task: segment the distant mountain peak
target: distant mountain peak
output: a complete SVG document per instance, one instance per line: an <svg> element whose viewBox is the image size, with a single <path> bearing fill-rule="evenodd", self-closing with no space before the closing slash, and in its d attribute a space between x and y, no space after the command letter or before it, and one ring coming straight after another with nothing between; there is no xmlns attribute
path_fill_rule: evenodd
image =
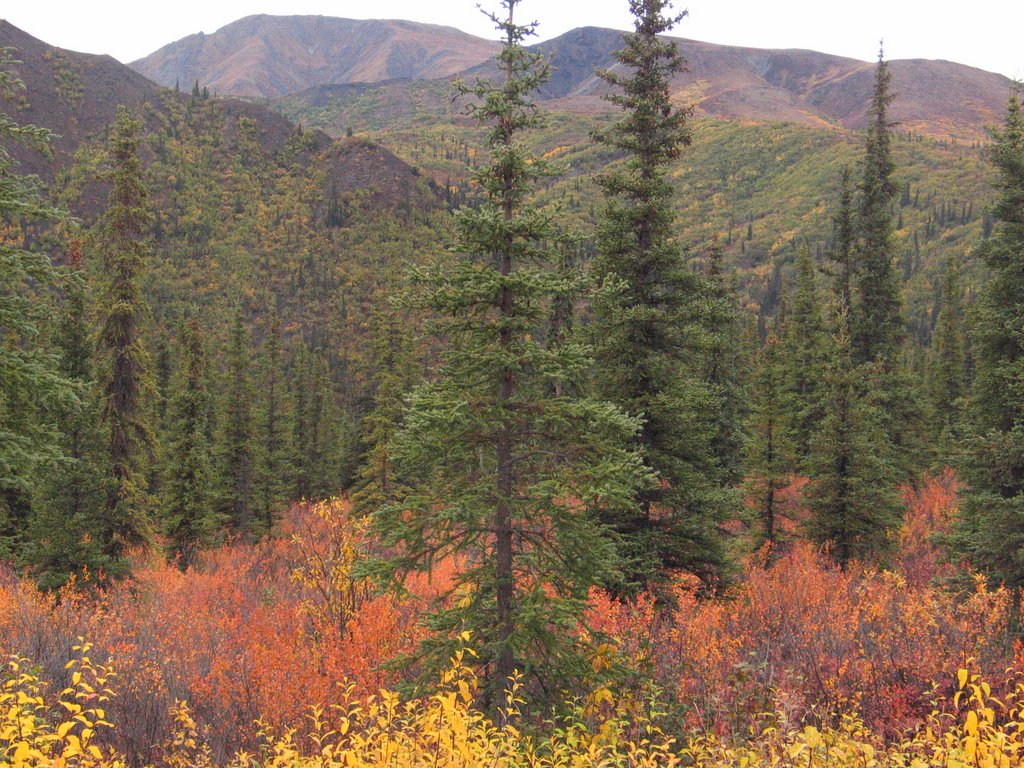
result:
<svg viewBox="0 0 1024 768"><path fill-rule="evenodd" d="M273 98L300 91L310 86L405 79L431 79L450 76L489 58L499 49L499 43L472 36L451 27L400 20L358 20L319 16L274 16L264 14L244 17L208 35L195 34L170 44L129 65L152 80L165 85L198 82L216 93L239 96Z"/></svg>

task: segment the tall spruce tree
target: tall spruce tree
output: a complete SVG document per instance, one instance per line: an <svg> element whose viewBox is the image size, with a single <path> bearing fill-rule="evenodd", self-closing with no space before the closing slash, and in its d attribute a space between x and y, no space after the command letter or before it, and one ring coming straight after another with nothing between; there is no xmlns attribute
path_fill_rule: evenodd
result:
<svg viewBox="0 0 1024 768"><path fill-rule="evenodd" d="M361 513L370 513L385 503L400 497L407 491L400 477L396 477L391 456L391 443L401 423L405 397L417 381L422 365L415 356L409 313L397 304L385 302L371 313L373 334L370 342L377 368L377 377L372 410L365 420L368 447L353 499L354 508Z"/></svg>
<svg viewBox="0 0 1024 768"><path fill-rule="evenodd" d="M224 519L214 511L212 488L211 448L209 438L210 401L207 386L207 358L202 331L195 318L184 321L179 332L178 351L179 367L173 383L169 413L170 427L166 448L166 473L162 484L161 519L163 531L168 541L168 556L177 560L182 569L193 564L200 548L206 544Z"/></svg>
<svg viewBox="0 0 1024 768"><path fill-rule="evenodd" d="M52 305L48 293L60 285L60 275L46 254L26 247L25 228L36 223L58 220L66 215L44 202L33 179L18 175L8 148L15 142L26 144L41 152L47 152L50 132L31 125L20 126L6 114L0 114L0 225L5 233L0 238L0 559L20 553L32 508L32 490L40 470L51 467L61 456L60 438L52 419L52 411L77 407L74 383L60 373L59 356L48 346L45 332ZM25 86L10 70L15 64L8 49L0 48L0 94L13 98Z"/></svg>
<svg viewBox="0 0 1024 768"><path fill-rule="evenodd" d="M112 186L106 211L101 220L97 237L104 280L98 303L98 377L101 395L101 418L106 435L108 484L103 521L96 534L105 557L118 562L128 549L150 541L152 500L148 492L145 471L154 443L146 408L147 391L151 388L148 356L143 338L143 327L149 312L140 287L148 251L147 241L151 217L146 209L147 193L138 152L142 123L122 106L109 138Z"/></svg>
<svg viewBox="0 0 1024 768"><path fill-rule="evenodd" d="M749 439L746 446L747 485L754 504L757 531L756 546L767 544L770 548L769 557L776 551L782 538L782 516L777 493L789 483L789 476L793 461L793 447L785 420L785 390L787 382L785 362L775 332L769 332L765 344L759 352L751 389L751 406L748 424Z"/></svg>
<svg viewBox="0 0 1024 768"><path fill-rule="evenodd" d="M787 305L787 311L782 323L781 353L785 360L785 428L793 448L791 456L793 470L799 471L809 454L812 436L824 415L821 391L826 338L820 300L816 282L815 263L806 244L801 244L796 263L795 286Z"/></svg>
<svg viewBox="0 0 1024 768"><path fill-rule="evenodd" d="M891 73L880 50L868 116L868 124L857 211L854 221L855 243L853 251L852 292L849 311L850 335L855 365L879 366L880 374L874 394L884 422L884 429L900 479L907 479L918 473L921 458L925 451L925 424L920 386L902 363L901 350L905 336L899 273L894 262L895 248L892 211L898 189L893 177L896 169L891 146L894 123L888 119L888 109L894 97L890 91Z"/></svg>
<svg viewBox="0 0 1024 768"><path fill-rule="evenodd" d="M954 535L955 551L987 574L991 581L1017 588L1024 586L1024 122L1019 101L1020 84L1016 84L1011 94L1003 127L993 133L989 156L998 173L992 235L976 249L991 276L978 295L972 331L975 377L969 399L969 437L964 465L968 488L961 502L961 517Z"/></svg>
<svg viewBox="0 0 1024 768"><path fill-rule="evenodd" d="M710 585L719 582L728 566L719 526L729 510L712 444L718 433L713 420L715 396L703 380L701 306L704 299L700 276L687 269L673 234L672 189L666 177L667 167L692 140L685 110L672 108L669 86L671 77L686 66L674 43L659 38L686 14L671 16L666 0L630 0L636 31L624 35L624 48L614 54L622 67L598 73L614 90L606 98L624 111L622 117L595 139L627 155L622 169L598 178L608 201L600 220L594 274L600 288L592 303L597 393L644 421L636 446L660 482L639 492L635 508L608 522L620 538L631 588L658 583L671 571L682 570L696 574Z"/></svg>
<svg viewBox="0 0 1024 768"><path fill-rule="evenodd" d="M935 420L935 436L945 459L956 450L959 442L959 425L966 384L963 339L963 319L962 300L958 267L954 259L948 259L944 269L941 288L941 304L935 326L929 363L929 386Z"/></svg>
<svg viewBox="0 0 1024 768"><path fill-rule="evenodd" d="M226 357L227 367L222 406L222 423L215 452L217 464L216 504L220 514L236 532L249 536L256 532L253 478L254 431L252 413L253 390L250 375L252 344L242 308L237 307L232 325Z"/></svg>
<svg viewBox="0 0 1024 768"><path fill-rule="evenodd" d="M712 429L711 450L719 470L719 482L731 486L740 482L744 474L745 419L749 408L748 395L744 385L743 373L749 366L749 361L744 361L741 339L742 321L736 287L736 273L727 274L724 267L722 250L717 240L709 247L705 276L706 299L702 314L702 323L704 330L703 357L703 378L714 401L711 422Z"/></svg>
<svg viewBox="0 0 1024 768"><path fill-rule="evenodd" d="M286 429L287 417L285 406L281 344L281 326L275 303L271 303L267 325L264 336L261 366L260 409L258 429L258 451L256 457L256 471L254 481L260 533L267 534L273 530L277 517L288 498L287 472L289 441Z"/></svg>
<svg viewBox="0 0 1024 768"><path fill-rule="evenodd" d="M60 373L77 387L78 399L61 405L53 411L60 430L60 444L65 459L48 471L38 484L29 540L23 560L41 588L60 589L71 579L85 574L108 575L118 570L120 564L109 562L104 558L94 535L104 506L102 448L96 387L93 378L93 348L88 307L88 291L82 267L79 241L71 239L68 250L69 274L64 287L65 300L55 332L54 345L60 352Z"/></svg>
<svg viewBox="0 0 1024 768"><path fill-rule="evenodd" d="M807 500L811 512L805 527L811 539L828 547L832 557L845 569L852 560L876 560L883 557L894 540L893 534L901 520L891 448L885 434L883 417L875 396L881 365L855 364L845 318L840 317L836 336L829 354L824 380L824 415L813 437L807 463L810 485Z"/></svg>
<svg viewBox="0 0 1024 768"><path fill-rule="evenodd" d="M896 169L891 150L893 123L889 120L888 109L894 97L890 90L891 74L880 50L869 109L865 153L859 190L860 196L856 227L857 239L854 251L854 296L849 310L855 363L874 363L877 359L888 372L895 367L904 331L901 309L900 288L894 262L893 227L891 209L897 190L893 177Z"/></svg>
<svg viewBox="0 0 1024 768"><path fill-rule="evenodd" d="M557 242L556 211L539 209L530 200L541 179L552 174L549 162L527 150L523 134L541 121L531 94L547 79L548 67L522 44L533 28L515 23L516 0L503 0L504 17L492 16L505 40L497 59L502 81L479 80L464 89L476 99L470 111L487 128L491 161L475 175L484 197L478 208L460 210L457 216L457 260L448 267L416 272L426 289L425 302L442 317L439 329L448 344L435 378L413 391L401 431L393 438L392 459L411 490L376 513L375 524L392 556L373 565L374 573L398 578L410 570L429 570L433 563L454 557L461 563L451 597L425 619L434 634L421 647L432 666L447 665L455 644L468 642L483 679L484 701L497 706L510 674L519 669L536 697L549 696L592 673L575 628L582 615L590 587L614 578L615 550L595 518L601 508L629 506L646 475L638 456L624 447L639 424L611 405L571 394L551 395L553 382L577 383L591 365L587 349L574 342L553 346L542 331L553 300L563 288L549 244Z"/></svg>

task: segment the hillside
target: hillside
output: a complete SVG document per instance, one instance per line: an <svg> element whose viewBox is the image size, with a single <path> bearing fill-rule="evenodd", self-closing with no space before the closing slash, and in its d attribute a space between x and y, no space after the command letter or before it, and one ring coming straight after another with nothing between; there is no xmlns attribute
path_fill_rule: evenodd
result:
<svg viewBox="0 0 1024 768"><path fill-rule="evenodd" d="M190 88L196 82L222 95L275 98L315 85L398 79L431 79L447 77L487 59L497 51L497 43L477 38L452 28L397 20L354 20L317 16L283 16L255 15L238 20L209 35L199 33L170 44L131 65L134 69L164 86Z"/></svg>
<svg viewBox="0 0 1024 768"><path fill-rule="evenodd" d="M354 20L314 16L261 16L245 17L210 35L197 34L171 44L131 65L160 84L188 89L196 82L218 94L279 99L284 113L338 135L349 129L364 130L421 118L425 114L458 114L447 83L457 73L469 78L495 74L490 60L498 44L450 28L402 21ZM789 122L826 129L862 129L874 63L806 50L778 50L730 46L676 38L689 68L673 82L675 100L692 106L698 116L740 121ZM948 61L898 60L891 62L894 90L899 96L892 113L908 132L969 142L985 139L985 127L999 118L1011 82L1003 76ZM584 26L534 47L551 59L552 77L539 95L551 109L577 114L596 114L606 111L604 83L594 75L596 69L617 66L611 54L621 43L621 31Z"/></svg>

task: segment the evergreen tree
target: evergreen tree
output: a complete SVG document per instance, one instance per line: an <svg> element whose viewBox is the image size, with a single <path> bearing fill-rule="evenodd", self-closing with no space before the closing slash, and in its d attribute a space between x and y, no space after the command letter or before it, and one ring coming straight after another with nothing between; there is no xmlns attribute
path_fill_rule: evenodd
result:
<svg viewBox="0 0 1024 768"><path fill-rule="evenodd" d="M844 167L841 172L839 184L837 209L833 219L834 240L830 254L835 264L835 270L833 290L835 300L837 317L845 323L844 331L848 336L850 332L849 324L852 311L853 295L854 250L856 246L856 235L854 227L854 207L852 177L849 167Z"/></svg>
<svg viewBox="0 0 1024 768"><path fill-rule="evenodd" d="M872 363L879 359L885 371L894 369L903 335L900 289L894 263L893 227L891 209L897 190L893 177L895 166L891 152L892 124L887 115L893 96L890 92L891 74L880 50L868 116L868 126L862 178L860 184L860 204L855 226L858 237L855 248L854 299L849 310L855 363Z"/></svg>
<svg viewBox="0 0 1024 768"><path fill-rule="evenodd" d="M880 50L868 119L868 127L858 210L854 224L857 237L854 252L853 289L849 317L854 363L881 366L875 393L894 461L901 479L911 478L918 471L924 451L926 427L922 407L922 393L917 382L901 364L900 351L905 335L899 279L894 260L895 247L892 212L898 187L893 178L895 168L891 148L893 123L888 120L888 108L894 96L890 93L891 74Z"/></svg>
<svg viewBox="0 0 1024 768"><path fill-rule="evenodd" d="M824 415L821 397L821 386L824 366L825 332L815 274L815 264L807 247L805 243L799 248L796 266L795 286L782 325L781 352L785 360L785 428L793 448L793 469L799 471L810 452L811 437Z"/></svg>
<svg viewBox="0 0 1024 768"><path fill-rule="evenodd" d="M52 413L60 428L60 446L65 458L49 470L39 483L24 561L42 589L60 589L73 577L82 575L87 571L95 575L106 574L117 569L117 564L105 561L93 535L104 504L101 455L102 443L100 432L97 395L92 377L92 351L91 327L87 313L87 287L81 267L81 256L77 241L73 240L69 248L70 273L65 283L65 300L55 334L54 345L60 352L60 374L76 385L79 399L59 405Z"/></svg>
<svg viewBox="0 0 1024 768"><path fill-rule="evenodd" d="M112 186L107 210L100 223L99 240L104 281L98 304L98 375L101 397L101 417L106 435L109 478L104 518L96 534L105 557L118 562L128 548L149 542L151 527L150 513L152 505L145 479L145 468L154 444L145 403L150 384L148 355L141 335L148 310L140 288L148 250L146 241L151 218L145 207L147 195L138 148L143 123L122 107L112 130L109 145L112 163Z"/></svg>
<svg viewBox="0 0 1024 768"><path fill-rule="evenodd" d="M660 482L639 492L636 508L608 522L620 538L631 588L661 581L669 571L682 570L697 574L709 585L719 581L728 567L719 526L729 510L712 444L718 432L712 421L715 397L702 379L700 305L703 298L700 277L686 268L673 236L672 189L666 178L667 165L692 141L686 111L671 107L669 79L685 67L674 43L658 38L686 15L666 16L669 4L663 0L631 0L636 32L624 35L625 47L614 55L623 68L598 73L615 89L607 98L625 114L595 139L627 155L623 169L599 178L608 200L599 225L597 253L593 269L600 287L593 301L597 392L644 422L636 446Z"/></svg>
<svg viewBox="0 0 1024 768"><path fill-rule="evenodd" d="M276 307L272 302L263 346L261 388L262 399L258 433L260 450L257 454L256 475L254 480L261 531L266 534L273 530L277 515L288 499L287 473L289 444L286 431L287 415L284 406L284 396L282 377L281 329Z"/></svg>
<svg viewBox="0 0 1024 768"><path fill-rule="evenodd" d="M355 509L361 513L370 513L385 503L399 498L408 491L401 478L395 476L391 452L393 438L401 423L404 400L417 380L419 371L411 337L409 313L396 305L384 303L371 315L374 331L370 344L377 371L377 378L373 409L365 420L368 448L353 499Z"/></svg>
<svg viewBox="0 0 1024 768"><path fill-rule="evenodd" d="M214 512L211 488L211 453L209 439L210 405L206 379L206 353L201 328L194 318L183 323L179 333L178 353L179 365L170 406L170 428L166 449L166 469L162 489L161 518L163 530L168 540L168 556L177 559L181 568L186 568L194 562L200 548L207 544L223 519Z"/></svg>
<svg viewBox="0 0 1024 768"><path fill-rule="evenodd" d="M253 534L256 527L254 503L253 471L254 432L252 414L253 392L250 377L251 341L243 310L239 306L232 325L227 353L227 377L224 388L223 421L216 452L217 464L217 508L220 514L235 531L248 535Z"/></svg>
<svg viewBox="0 0 1024 768"><path fill-rule="evenodd" d="M0 114L0 223L5 233L0 238L0 559L20 552L31 511L31 493L37 473L52 466L61 456L60 440L51 415L54 409L74 409L76 395L73 382L59 372L59 357L49 348L44 334L50 310L48 292L59 285L60 275L45 254L25 247L24 228L34 223L58 220L65 215L42 200L34 180L15 174L8 146L18 141L45 153L51 133L35 126L20 126L6 114ZM13 97L25 86L9 71L13 63L9 50L0 48L0 96Z"/></svg>
<svg viewBox="0 0 1024 768"><path fill-rule="evenodd" d="M702 313L702 324L704 328L704 368L703 377L714 402L711 418L712 433L711 451L719 470L720 482L731 487L743 479L744 423L748 407L747 394L740 374L749 367L743 364L740 334L742 327L737 296L735 275L727 275L724 271L722 250L716 240L709 249L706 276L707 301Z"/></svg>
<svg viewBox="0 0 1024 768"><path fill-rule="evenodd" d="M880 411L872 396L879 374L878 366L856 365L853 360L853 351L845 330L845 318L839 318L839 331L830 351L824 382L824 416L812 440L808 466L811 484L807 498L810 514L806 529L811 539L828 547L832 557L844 568L854 559L872 559L884 556L893 541L893 534L901 521L899 502L895 489L896 477Z"/></svg>
<svg viewBox="0 0 1024 768"><path fill-rule="evenodd" d="M750 438L746 444L747 482L750 494L754 501L754 511L759 530L757 545L770 545L769 556L776 551L781 538L781 515L776 494L789 483L789 472L793 462L793 448L785 423L785 389L787 382L785 361L777 337L770 331L764 346L760 351L753 379L748 431Z"/></svg>
<svg viewBox="0 0 1024 768"><path fill-rule="evenodd" d="M636 486L646 477L638 456L623 447L638 424L610 405L574 395L551 396L552 382L576 382L591 365L586 348L571 342L555 347L538 333L561 286L549 245L557 241L556 212L533 207L530 199L540 180L552 172L546 159L529 153L521 137L541 119L530 96L548 75L541 57L524 49L522 41L533 29L513 22L517 0L504 0L505 18L492 17L506 38L498 59L502 83L480 80L465 90L478 98L470 110L489 130L490 163L475 176L484 196L478 208L461 210L457 217L457 248L462 257L453 264L416 273L427 289L426 304L440 315L440 329L448 344L435 379L413 391L401 431L393 438L392 455L396 470L409 483L410 491L375 514L375 525L392 556L374 564L373 572L398 578L408 570L428 570L434 562L456 557L461 563L452 595L425 620L434 633L421 649L434 666L447 666L455 644L469 643L482 676L485 703L497 706L510 674L519 669L535 696L551 695L591 673L576 631L591 587L613 578L615 551L594 517L600 507L631 505Z"/></svg>
<svg viewBox="0 0 1024 768"><path fill-rule="evenodd" d="M969 400L969 438L964 466L968 489L962 498L961 515L954 539L955 551L985 572L993 583L1002 583L1015 589L1024 586L1024 397L1024 199L1024 118L1021 113L1018 84L1012 91L1003 127L994 132L989 157L999 173L991 236L976 249L991 276L978 295L971 335L976 374Z"/></svg>
<svg viewBox="0 0 1024 768"><path fill-rule="evenodd" d="M963 325L959 271L955 261L951 259L946 264L942 279L941 302L933 336L929 375L932 404L936 418L936 433L946 455L956 448L962 401L965 391L965 367L963 343Z"/></svg>
<svg viewBox="0 0 1024 768"><path fill-rule="evenodd" d="M308 499L311 495L312 478L310 468L310 437L311 433L310 418L310 352L303 342L293 355L289 385L290 392L291 428L291 467L293 474L293 482L292 497L296 499Z"/></svg>

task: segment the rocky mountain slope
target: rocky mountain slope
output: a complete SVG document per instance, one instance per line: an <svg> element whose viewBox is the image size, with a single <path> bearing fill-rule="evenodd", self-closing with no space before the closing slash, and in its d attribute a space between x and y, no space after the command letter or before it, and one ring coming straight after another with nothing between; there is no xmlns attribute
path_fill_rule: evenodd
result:
<svg viewBox="0 0 1024 768"><path fill-rule="evenodd" d="M163 85L191 88L194 81L220 94L284 99L282 109L293 118L310 121L331 133L375 128L432 113L455 113L448 82L457 72L468 78L495 73L491 59L498 44L445 27L400 21L363 21L311 16L253 16L239 20L210 35L194 35L167 46L131 66ZM698 116L754 122L788 122L831 129L863 128L874 63L806 50L773 50L722 45L676 38L690 68L673 83L678 101L692 105ZM969 142L985 139L985 127L1000 118L1011 83L1003 76L947 61L893 60L894 118L910 133ZM536 46L552 60L552 78L542 92L551 109L596 115L609 107L600 97L606 90L595 69L617 66L611 54L621 43L621 31L584 26Z"/></svg>
<svg viewBox="0 0 1024 768"><path fill-rule="evenodd" d="M209 35L198 33L167 45L130 66L161 85L191 88L195 82L218 94L270 98L286 95L313 85L404 79L430 79L446 77L486 60L498 50L499 44L478 38L448 27L397 20L355 20L318 16L285 16L255 15L238 20Z"/></svg>

